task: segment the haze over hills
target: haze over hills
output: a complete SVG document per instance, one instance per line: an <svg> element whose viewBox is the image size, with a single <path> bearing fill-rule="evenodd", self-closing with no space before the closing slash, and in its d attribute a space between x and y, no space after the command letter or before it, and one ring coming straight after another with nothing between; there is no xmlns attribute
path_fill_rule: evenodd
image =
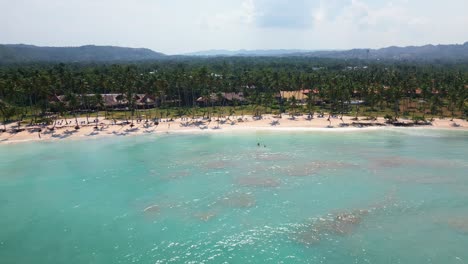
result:
<svg viewBox="0 0 468 264"><path fill-rule="evenodd" d="M409 46L407 47L395 47L395 46L379 49L355 49L343 51L321 51L292 54L295 56L318 57L324 58L345 59L360 59L383 60L420 60L424 61L439 60L468 60L468 41L463 44L441 45Z"/></svg>
<svg viewBox="0 0 468 264"><path fill-rule="evenodd" d="M31 45L18 44L8 45L0 45L0 63L43 62L86 62L125 61L136 61L158 59L166 55L148 49L140 48L129 48L110 46L97 46L91 45L76 47L40 47Z"/></svg>
<svg viewBox="0 0 468 264"><path fill-rule="evenodd" d="M282 49L260 50L247 50L243 49L239 50L232 50L216 49L211 50L201 51L182 54L188 56L203 56L207 57L214 56L276 56L292 54L301 53L314 52L314 50L287 49Z"/></svg>
<svg viewBox="0 0 468 264"><path fill-rule="evenodd" d="M451 45L430 45L420 46L394 47L396 46L379 49L363 49L341 50L330 50L312 51L287 49L273 50L240 50L236 51L222 50L212 50L190 53L184 55L193 56L203 56L207 57L218 56L277 56L285 57L287 56L304 57L333 58L336 59L360 59L383 60L422 60L426 61L435 60L468 60L468 42L461 45L457 44Z"/></svg>
<svg viewBox="0 0 468 264"><path fill-rule="evenodd" d="M119 62L155 60L176 58L205 57L212 57L216 56L223 57L235 56L252 57L298 57L344 59L359 59L407 61L433 61L437 60L454 61L468 61L468 42L463 44L445 45L434 45L399 47L391 47L379 49L363 49L341 50L319 51L309 51L289 49L267 50L240 50L236 51L220 50L214 50L198 52L174 56L169 56L148 49L140 48L131 48L108 46L96 46L92 45L77 47L41 47L21 44L15 45L0 45L0 63L4 64L13 63L44 62Z"/></svg>
<svg viewBox="0 0 468 264"><path fill-rule="evenodd" d="M325 58L344 59L401 60L468 60L468 41L464 44L460 45L456 44L452 45L430 45L420 46L394 47L396 46L379 49L363 49L341 50L330 50L312 51L288 49L270 50L240 50L236 51L222 50L212 50L189 53L183 55L194 56L202 56L206 57L219 56L279 56L283 57L288 56L313 57Z"/></svg>

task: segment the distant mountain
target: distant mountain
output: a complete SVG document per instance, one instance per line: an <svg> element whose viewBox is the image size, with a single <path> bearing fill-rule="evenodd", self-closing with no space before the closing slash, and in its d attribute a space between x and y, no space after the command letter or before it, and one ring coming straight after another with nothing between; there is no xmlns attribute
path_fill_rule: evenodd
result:
<svg viewBox="0 0 468 264"><path fill-rule="evenodd" d="M149 49L138 48L128 48L109 46L98 46L90 45L78 47L41 47L30 45L14 44L12 45L0 45L0 63L11 63L34 62L101 62L124 61L137 61L158 59L165 56L164 54L153 51Z"/></svg>
<svg viewBox="0 0 468 264"><path fill-rule="evenodd" d="M445 45L434 45L399 47L391 47L379 49L364 49L317 51L290 49L260 50L239 50L235 51L223 50L211 50L184 54L182 58L186 56L204 57L225 56L234 56L257 57L265 56L276 57L309 57L343 59L397 60L420 61L450 60L453 61L468 61L468 42L463 44ZM77 47L41 47L29 45L18 44L0 45L0 64L13 63L38 62L120 62L152 60L163 59L176 59L182 56L167 56L158 52L143 48L131 48L108 46L96 46L92 45Z"/></svg>
<svg viewBox="0 0 468 264"><path fill-rule="evenodd" d="M233 50L224 50L211 50L201 51L183 54L187 56L202 56L206 57L217 56L279 56L291 54L296 54L300 53L313 52L312 50L286 49L261 50L244 50L246 49L231 51Z"/></svg>
<svg viewBox="0 0 468 264"><path fill-rule="evenodd" d="M213 56L258 56L289 57L293 56L326 58L341 59L359 59L382 60L414 60L423 61L446 60L468 60L468 41L465 44L443 45L407 46L409 47L391 47L379 49L364 49L316 51L310 51L289 49L269 50L240 50L236 51L222 50L212 50L183 54L189 56L204 56L208 57Z"/></svg>
<svg viewBox="0 0 468 264"><path fill-rule="evenodd" d="M468 42L461 45L457 44L451 45L431 45L419 46L397 47L394 46L380 49L355 49L343 51L320 51L291 54L294 56L317 57L324 58L347 59L360 59L383 60L420 60L424 61L439 60L468 60Z"/></svg>

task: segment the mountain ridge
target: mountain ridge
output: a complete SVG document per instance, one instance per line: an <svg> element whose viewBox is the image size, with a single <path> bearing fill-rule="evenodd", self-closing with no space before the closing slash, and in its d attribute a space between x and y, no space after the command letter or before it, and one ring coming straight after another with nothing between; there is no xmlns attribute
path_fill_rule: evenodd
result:
<svg viewBox="0 0 468 264"><path fill-rule="evenodd" d="M312 52L316 50L289 49L259 49L251 50L241 49L237 50L215 49L208 50L199 51L181 54L181 55L188 56L212 57L215 56L274 56L291 54L305 52Z"/></svg>
<svg viewBox="0 0 468 264"><path fill-rule="evenodd" d="M112 46L106 46L88 45L73 47L46 47L24 44L0 44L0 63L43 62L83 62L130 61L134 61L158 59L165 56L163 53L156 52L145 48L132 48Z"/></svg>
<svg viewBox="0 0 468 264"><path fill-rule="evenodd" d="M421 46L407 46L405 47L393 46L377 49L353 49L342 51L322 51L292 54L293 56L316 57L323 58L346 59L359 59L382 60L459 60L468 60L468 42L461 44L455 44L435 45L429 44Z"/></svg>
<svg viewBox="0 0 468 264"><path fill-rule="evenodd" d="M397 60L421 60L425 61L438 60L468 60L468 42L461 44L457 44L435 45L429 44L421 46L407 46L403 47L397 46L391 46L378 49L360 49L358 48L346 50L315 50L315 51L288 49L260 50L239 50L235 51L225 50L209 50L184 54L185 56L204 57L229 57L233 56L256 57L268 56L277 57L314 57L321 58L344 59Z"/></svg>
<svg viewBox="0 0 468 264"><path fill-rule="evenodd" d="M461 44L456 44L412 46L401 47L397 46L391 46L379 49L322 50L277 49L267 50L245 50L243 49L235 51L223 50L211 50L170 56L145 48L132 48L113 46L105 46L87 45L75 47L41 47L33 45L23 44L0 44L0 64L17 63L44 62L130 62L176 58L206 57L299 57L341 59L383 60L404 61L435 61L439 60L454 61L468 61L468 42Z"/></svg>

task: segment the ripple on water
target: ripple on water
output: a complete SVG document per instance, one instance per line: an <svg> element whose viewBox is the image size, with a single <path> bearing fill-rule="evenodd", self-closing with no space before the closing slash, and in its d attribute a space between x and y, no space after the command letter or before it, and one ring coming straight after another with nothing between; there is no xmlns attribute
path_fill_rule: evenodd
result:
<svg viewBox="0 0 468 264"><path fill-rule="evenodd" d="M192 175L190 171L187 169L185 170L175 171L164 175L163 178L166 179L179 179L188 177Z"/></svg>
<svg viewBox="0 0 468 264"><path fill-rule="evenodd" d="M307 223L300 226L292 235L292 240L308 246L317 244L324 238L326 238L330 235L337 235L344 236L353 233L363 220L363 217L367 215L370 212L367 210L355 210L351 212L343 212L333 215L329 215L323 218L314 219L311 223Z"/></svg>
<svg viewBox="0 0 468 264"><path fill-rule="evenodd" d="M225 206L235 208L247 208L252 207L256 205L256 201L255 196L250 193L233 192L221 198L220 203Z"/></svg>
<svg viewBox="0 0 468 264"><path fill-rule="evenodd" d="M207 222L211 220L212 218L216 217L216 213L212 212L199 212L194 214L194 217L202 221Z"/></svg>
<svg viewBox="0 0 468 264"><path fill-rule="evenodd" d="M239 165L231 161L220 160L216 160L214 161L207 162L199 165L201 169L208 171L213 170L219 170L234 167Z"/></svg>
<svg viewBox="0 0 468 264"><path fill-rule="evenodd" d="M143 212L147 214L158 214L160 212L160 208L159 205L151 205L149 206L145 208L144 208Z"/></svg>
<svg viewBox="0 0 468 264"><path fill-rule="evenodd" d="M422 161L415 159L402 157L400 156L385 156L387 157L383 157L370 159L370 167L374 169L382 169L399 167L408 166L414 166L421 165Z"/></svg>
<svg viewBox="0 0 468 264"><path fill-rule="evenodd" d="M454 177L451 177L451 175L434 175L428 174L430 175L418 174L407 174L403 175L397 175L387 176L385 177L398 182L408 183L425 184L457 184L460 180Z"/></svg>
<svg viewBox="0 0 468 264"><path fill-rule="evenodd" d="M252 156L252 158L256 160L263 161L287 161L291 159L292 158L288 155L280 153L258 153Z"/></svg>
<svg viewBox="0 0 468 264"><path fill-rule="evenodd" d="M353 164L337 161L312 161L310 162L304 162L303 164L281 168L279 170L284 174L288 176L294 176L298 177L311 176L315 175L322 171L331 171L344 169L355 168L357 167Z"/></svg>
<svg viewBox="0 0 468 264"><path fill-rule="evenodd" d="M422 167L439 168L451 168L455 167L462 168L467 166L466 162L461 161L457 160L425 159L426 160L399 156L385 156L383 157L373 158L369 158L369 167L372 169L385 169L399 167L419 167L424 166Z"/></svg>
<svg viewBox="0 0 468 264"><path fill-rule="evenodd" d="M253 176L248 176L244 177L240 177L236 179L236 183L241 186L248 187L276 187L280 186L280 181L274 178L269 177Z"/></svg>
<svg viewBox="0 0 468 264"><path fill-rule="evenodd" d="M343 211L329 214L323 217L316 217L309 221L298 226L291 234L291 238L292 240L304 245L309 246L318 244L322 239L331 239L330 235L333 236L346 236L352 234L371 213L375 214L379 211L383 210L387 210L389 205L394 204L395 195L395 191L393 188L385 197L384 201L377 202L370 206L364 209L359 209Z"/></svg>

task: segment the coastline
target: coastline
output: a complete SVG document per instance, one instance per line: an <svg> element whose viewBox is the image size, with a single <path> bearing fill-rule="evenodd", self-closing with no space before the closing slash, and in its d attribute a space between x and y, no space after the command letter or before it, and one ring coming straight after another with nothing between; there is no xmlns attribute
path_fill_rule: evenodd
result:
<svg viewBox="0 0 468 264"><path fill-rule="evenodd" d="M73 122L67 126L56 126L54 130L50 130L46 127L42 128L42 132L32 132L31 129L16 133L10 132L15 124L7 125L7 132L0 133L0 144L8 144L29 142L54 141L81 139L95 139L104 137L119 136L132 136L154 134L172 134L181 133L185 134L206 133L241 132L264 131L341 132L348 132L353 133L363 131L387 130L402 131L409 129L437 130L456 131L468 131L468 122L464 120L456 119L453 122L448 119L435 119L431 125L423 125L407 127L401 127L390 125L385 125L385 120L381 117L374 121L366 120L362 117L357 121L351 120L354 118L349 116L344 116L342 121L338 118L330 118L331 123L325 118L315 118L310 120L305 116L297 117L293 119L285 115L280 119L270 115L264 115L262 119L256 120L251 116L224 118L217 122L214 117L212 122L200 118L193 120L186 119L164 120L157 125L151 124L146 124L144 120L140 122L135 122L133 128L129 125L119 124L112 124L111 120L100 119L97 130L94 123L87 125L81 126L79 130L75 130ZM86 118L78 118L79 123L84 122ZM459 127L451 126L454 122L460 125ZM401 120L404 122L410 120ZM340 125L344 123L348 125Z"/></svg>

